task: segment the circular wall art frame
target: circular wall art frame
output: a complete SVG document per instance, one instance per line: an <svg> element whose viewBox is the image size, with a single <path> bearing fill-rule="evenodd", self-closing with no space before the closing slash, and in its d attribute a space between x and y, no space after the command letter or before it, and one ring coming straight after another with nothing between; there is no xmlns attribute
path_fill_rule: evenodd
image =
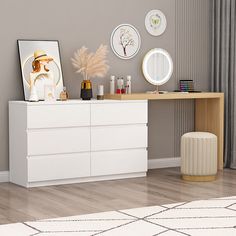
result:
<svg viewBox="0 0 236 236"><path fill-rule="evenodd" d="M154 36L158 36L164 33L165 30L167 26L167 21L165 16L163 12L159 10L152 10L148 12L145 19L145 25L146 29L150 34Z"/></svg>
<svg viewBox="0 0 236 236"><path fill-rule="evenodd" d="M121 24L114 29L111 35L110 41L111 47L116 56L117 56L122 59L130 59L132 58L139 52L141 44L141 39L140 35L138 31L133 25L127 24Z"/></svg>

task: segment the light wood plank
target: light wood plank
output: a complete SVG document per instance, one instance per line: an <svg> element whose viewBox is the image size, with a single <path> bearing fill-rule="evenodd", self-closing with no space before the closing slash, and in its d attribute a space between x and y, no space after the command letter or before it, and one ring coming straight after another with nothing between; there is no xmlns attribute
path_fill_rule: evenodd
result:
<svg viewBox="0 0 236 236"><path fill-rule="evenodd" d="M76 215L115 210L149 206L204 199L231 196L236 196L236 171L227 169L223 172L219 172L218 177L216 181L203 183L182 181L179 168L171 168L169 169L160 169L149 171L147 178L136 178L132 179L108 181L67 185L44 187L30 189L26 189L10 183L0 183L0 224L2 224L32 220Z"/></svg>
<svg viewBox="0 0 236 236"><path fill-rule="evenodd" d="M195 99L214 98L219 98L223 97L223 93L201 92L203 93L186 93L174 92L170 92L166 94L148 93L143 93L123 94L116 94L112 95L110 94L106 94L105 97L106 99L123 100L167 100L186 99Z"/></svg>

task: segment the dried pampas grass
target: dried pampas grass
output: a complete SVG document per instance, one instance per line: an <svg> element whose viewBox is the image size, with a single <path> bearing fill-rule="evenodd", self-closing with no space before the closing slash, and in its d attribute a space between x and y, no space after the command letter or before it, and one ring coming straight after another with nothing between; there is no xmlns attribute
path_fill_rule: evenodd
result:
<svg viewBox="0 0 236 236"><path fill-rule="evenodd" d="M82 74L85 80L96 77L103 77L107 74L109 67L106 59L108 52L107 46L105 45L100 45L100 46L95 53L89 53L87 48L83 46L83 47L74 53L74 58L71 58L73 66L76 68L76 72Z"/></svg>

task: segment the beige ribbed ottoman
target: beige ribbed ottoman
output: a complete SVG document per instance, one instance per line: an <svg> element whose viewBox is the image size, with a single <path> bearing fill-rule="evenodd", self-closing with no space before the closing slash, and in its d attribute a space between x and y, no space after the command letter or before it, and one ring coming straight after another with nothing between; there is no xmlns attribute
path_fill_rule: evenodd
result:
<svg viewBox="0 0 236 236"><path fill-rule="evenodd" d="M183 180L192 181L212 181L216 179L217 171L217 136L211 133L205 132L191 132L184 134L181 138L181 172Z"/></svg>

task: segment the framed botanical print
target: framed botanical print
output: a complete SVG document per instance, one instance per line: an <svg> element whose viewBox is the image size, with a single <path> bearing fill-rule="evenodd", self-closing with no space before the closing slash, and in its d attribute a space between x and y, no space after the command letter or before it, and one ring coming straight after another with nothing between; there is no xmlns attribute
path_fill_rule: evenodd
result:
<svg viewBox="0 0 236 236"><path fill-rule="evenodd" d="M59 42L56 40L17 40L20 62L22 78L25 100L34 101L45 100L45 90L50 86L54 86L55 99L59 99L60 94L63 89L63 79L61 63L60 57Z"/></svg>
<svg viewBox="0 0 236 236"><path fill-rule="evenodd" d="M138 31L133 25L127 24L121 24L114 29L111 35L110 41L111 47L113 51L119 58L124 59L130 59L134 57L139 51L141 44L141 39L140 35Z"/></svg>
<svg viewBox="0 0 236 236"><path fill-rule="evenodd" d="M159 10L152 10L148 12L145 19L145 25L146 29L149 33L150 34L154 36L158 36L164 33L166 29L167 25L167 21L165 16L163 12Z"/></svg>

